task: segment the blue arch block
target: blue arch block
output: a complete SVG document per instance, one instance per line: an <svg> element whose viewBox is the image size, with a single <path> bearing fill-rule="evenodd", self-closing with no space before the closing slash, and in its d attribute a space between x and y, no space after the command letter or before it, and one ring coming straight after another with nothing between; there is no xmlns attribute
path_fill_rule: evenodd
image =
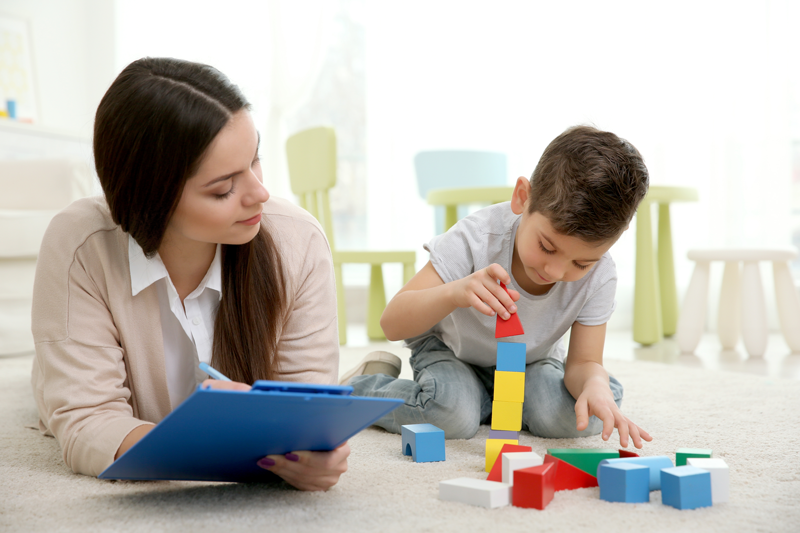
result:
<svg viewBox="0 0 800 533"><path fill-rule="evenodd" d="M410 455L415 462L436 462L445 460L445 442L444 431L431 424L414 424L401 426L402 442L402 449L403 455Z"/></svg>

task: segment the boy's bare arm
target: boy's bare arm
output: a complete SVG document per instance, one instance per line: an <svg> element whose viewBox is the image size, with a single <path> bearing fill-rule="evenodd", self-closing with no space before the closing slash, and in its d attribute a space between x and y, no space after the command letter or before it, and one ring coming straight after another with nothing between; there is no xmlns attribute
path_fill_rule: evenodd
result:
<svg viewBox="0 0 800 533"><path fill-rule="evenodd" d="M514 301L520 299L517 291L509 290L510 296L497 284L498 279L506 284L510 283L510 278L507 272L497 264L493 264L462 279L445 284L429 261L397 294L388 304L381 318L381 326L388 340L399 340L409 338L425 332L452 312L457 308L473 307L482 313L492 317L497 311L505 318L517 310Z"/></svg>
<svg viewBox="0 0 800 533"><path fill-rule="evenodd" d="M614 427L618 430L621 445L627 448L629 435L638 449L642 447L641 440L651 441L652 437L625 416L616 405L610 388L608 375L602 364L602 357L606 328L605 324L597 326L586 326L576 322L572 326L564 380L566 388L576 400L575 408L577 429L582 432L588 425L589 417L594 415L603 421L602 437L605 441L609 439Z"/></svg>

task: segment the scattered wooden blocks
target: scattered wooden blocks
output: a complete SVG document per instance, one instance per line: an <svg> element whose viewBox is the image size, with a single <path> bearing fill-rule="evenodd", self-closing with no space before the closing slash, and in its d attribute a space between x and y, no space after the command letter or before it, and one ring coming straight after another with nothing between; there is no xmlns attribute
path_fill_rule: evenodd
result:
<svg viewBox="0 0 800 533"><path fill-rule="evenodd" d="M444 431L431 424L413 424L401 426L402 438L402 451L404 455L410 455L416 463L445 461L445 442Z"/></svg>
<svg viewBox="0 0 800 533"><path fill-rule="evenodd" d="M535 508L543 511L554 497L554 485L557 467L555 463L546 463L541 465L517 470L513 473L514 482L512 498L512 504L517 507Z"/></svg>
<svg viewBox="0 0 800 533"><path fill-rule="evenodd" d="M729 469L724 460L713 458L688 458L686 464L709 472L711 477L711 489L712 503L715 505L719 503L724 503L729 501Z"/></svg>
<svg viewBox="0 0 800 533"><path fill-rule="evenodd" d="M485 447L485 471L490 472L495 464L502 448L506 445L518 445L518 439L496 439L490 438L486 440ZM532 450L529 446L527 451Z"/></svg>
<svg viewBox="0 0 800 533"><path fill-rule="evenodd" d="M615 464L623 462L628 463L647 466L650 470L649 479L649 490L661 490L661 470L665 468L671 468L674 466L670 458L666 456L652 456L650 457L631 457L612 459L604 459L599 463L597 473L599 484L601 480L600 468L604 465L609 464Z"/></svg>
<svg viewBox="0 0 800 533"><path fill-rule="evenodd" d="M502 482L513 486L513 472L517 470L544 464L541 456L531 451L524 452L512 452L502 453L498 460L502 465Z"/></svg>
<svg viewBox="0 0 800 533"><path fill-rule="evenodd" d="M496 370L506 372L520 372L524 373L526 369L526 345L521 343L497 342L497 355Z"/></svg>
<svg viewBox="0 0 800 533"><path fill-rule="evenodd" d="M494 508L509 505L511 497L511 487L507 484L471 478L459 478L440 482L439 489L439 499L446 501L455 501L488 508Z"/></svg>
<svg viewBox="0 0 800 533"><path fill-rule="evenodd" d="M525 372L518 372L495 371L494 384L494 401L513 402L522 404L524 400L525 382Z"/></svg>
<svg viewBox="0 0 800 533"><path fill-rule="evenodd" d="M504 444L492 466L487 479L489 481L502 482L502 460L496 460L501 458L504 453L521 452L529 452L533 449L529 446L523 446L512 444Z"/></svg>
<svg viewBox="0 0 800 533"><path fill-rule="evenodd" d="M661 483L662 503L683 510L711 506L712 502L711 489L711 474L707 471L691 466L678 466L661 470Z"/></svg>
<svg viewBox="0 0 800 533"><path fill-rule="evenodd" d="M599 485L597 478L570 464L548 454L544 458L544 463L554 463L556 466L555 482L554 487L555 491L570 490L581 488L595 487Z"/></svg>
<svg viewBox="0 0 800 533"><path fill-rule="evenodd" d="M712 454L712 449L701 449L681 448L676 451L676 457L675 466L683 466L687 464L687 459L691 457L696 458L711 458Z"/></svg>
<svg viewBox="0 0 800 533"><path fill-rule="evenodd" d="M648 503L650 498L649 481L649 467L642 465L624 462L610 464L600 464L599 469L602 473L602 480L600 484L600 499L611 502L640 503Z"/></svg>
<svg viewBox="0 0 800 533"><path fill-rule="evenodd" d="M560 459L582 470L592 476L596 476L599 463L605 459L619 458L619 451L612 449L548 449L547 454Z"/></svg>

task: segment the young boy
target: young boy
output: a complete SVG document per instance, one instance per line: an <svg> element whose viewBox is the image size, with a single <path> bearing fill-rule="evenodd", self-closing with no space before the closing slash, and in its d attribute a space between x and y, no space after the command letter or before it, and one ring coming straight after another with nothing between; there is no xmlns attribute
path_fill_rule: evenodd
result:
<svg viewBox="0 0 800 533"><path fill-rule="evenodd" d="M517 311L525 331L523 335L502 340L527 344L522 428L539 437L564 438L601 434L607 441L616 426L623 448L631 437L636 448L653 438L619 411L624 387L601 366L606 324L615 307L616 269L608 251L626 229L648 188L648 173L640 153L628 142L611 133L580 125L564 132L547 146L530 180L518 177L511 201L485 208L467 217L424 247L430 252L430 260L389 303L380 322L389 340L407 339L414 380L399 380L400 359L385 352L373 352L343 378L357 395L402 398L405 404L377 422L379 426L399 434L401 425L428 422L444 430L447 438L472 438L481 424L490 422L496 357L495 312L505 319ZM572 328L566 360L561 338ZM507 285L507 294L497 282Z"/></svg>

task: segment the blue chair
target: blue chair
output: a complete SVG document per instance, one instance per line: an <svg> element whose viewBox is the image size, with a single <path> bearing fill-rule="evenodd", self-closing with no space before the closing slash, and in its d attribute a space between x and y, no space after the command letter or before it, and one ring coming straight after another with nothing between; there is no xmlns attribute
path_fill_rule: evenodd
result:
<svg viewBox="0 0 800 533"><path fill-rule="evenodd" d="M436 233L442 228L445 232L460 218L466 214L466 203L493 203L510 200L513 187L507 187L507 168L506 155L498 152L455 150L443 150L441 151L424 151L417 154L414 159L419 194L423 199L436 206Z"/></svg>

